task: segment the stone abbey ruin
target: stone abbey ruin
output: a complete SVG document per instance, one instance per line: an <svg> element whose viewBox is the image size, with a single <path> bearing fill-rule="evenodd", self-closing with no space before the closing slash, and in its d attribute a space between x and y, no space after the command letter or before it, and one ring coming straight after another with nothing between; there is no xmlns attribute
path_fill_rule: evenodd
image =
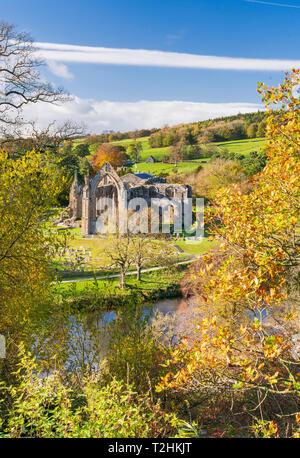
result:
<svg viewBox="0 0 300 458"><path fill-rule="evenodd" d="M82 236L88 236L93 235L99 232L101 217L105 212L105 207L101 204L108 199L113 203L114 210L119 210L115 213L120 215L123 208L127 211L129 202L135 198L143 198L147 203L149 209L152 199L176 199L176 201L182 203L188 198L192 198L192 188L188 185L172 184L166 183L166 179L148 174L144 173L129 173L120 177L116 172L109 162L106 161L94 177L85 176L85 184L80 184L76 173L70 190L69 213L69 217L74 221L81 218Z"/></svg>

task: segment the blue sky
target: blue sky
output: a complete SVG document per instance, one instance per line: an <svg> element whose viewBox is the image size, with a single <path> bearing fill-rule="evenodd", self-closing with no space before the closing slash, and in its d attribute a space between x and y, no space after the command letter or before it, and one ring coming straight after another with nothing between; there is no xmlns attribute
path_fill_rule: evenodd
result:
<svg viewBox="0 0 300 458"><path fill-rule="evenodd" d="M55 84L63 85L76 98L71 109L60 112L50 109L41 108L38 114L44 121L55 114L59 119L73 113L81 120L87 123L90 130L112 129L116 130L137 127L148 127L194 120L228 112L257 110L259 101L256 91L257 81L263 81L269 84L276 84L283 78L283 69L288 68L289 63L283 65L281 61L299 62L300 0L263 1L229 0L150 0L112 0L108 1L72 0L44 2L33 0L11 0L1 5L1 19L27 30L38 43L51 43L44 48L43 55L49 62L49 69L44 71L44 75ZM140 58L117 51L113 66L105 56L115 54L113 48L135 50L161 51L167 53L157 56L144 53L145 66L135 60ZM80 49L77 56L69 49L53 50L53 44L62 44L105 48L109 50L97 50L101 55L90 58L93 49ZM233 60L228 69L228 61L215 60L207 65L205 56L243 58L244 62ZM197 68L190 68L198 59L184 54L202 56ZM248 59L262 59L258 64ZM276 60L276 64L269 65L269 60ZM120 64L125 58L125 66Z"/></svg>

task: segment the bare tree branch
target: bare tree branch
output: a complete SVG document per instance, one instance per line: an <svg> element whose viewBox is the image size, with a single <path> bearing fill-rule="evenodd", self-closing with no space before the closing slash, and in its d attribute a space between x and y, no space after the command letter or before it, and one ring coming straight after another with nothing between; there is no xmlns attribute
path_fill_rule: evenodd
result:
<svg viewBox="0 0 300 458"><path fill-rule="evenodd" d="M13 133L7 134L0 140L0 146L7 145L8 150L12 152L14 156L19 156L23 154L27 151L34 150L38 152L43 152L47 151L56 152L63 142L79 137L83 136L85 132L85 126L68 120L60 125L55 121L50 122L46 127L40 128L35 121L28 122L26 128L18 126L13 130Z"/></svg>
<svg viewBox="0 0 300 458"><path fill-rule="evenodd" d="M27 33L17 31L13 25L4 22L0 22L0 134L11 125L20 125L25 123L20 116L22 108L27 104L40 102L55 103L67 101L70 97L65 92L62 88L55 88L52 84L42 81L38 69L45 63L37 57L36 48L32 39Z"/></svg>

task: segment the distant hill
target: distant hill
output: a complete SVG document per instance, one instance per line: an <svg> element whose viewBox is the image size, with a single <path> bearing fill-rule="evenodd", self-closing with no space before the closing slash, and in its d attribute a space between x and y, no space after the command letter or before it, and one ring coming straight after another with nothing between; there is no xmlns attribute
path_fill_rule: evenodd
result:
<svg viewBox="0 0 300 458"><path fill-rule="evenodd" d="M138 164L134 166L136 171L152 173L158 175L163 174L167 175L175 173L186 173L197 169L216 157L228 158L242 163L250 172L259 170L263 165L260 158L256 158L254 154L260 154L266 142L265 131L267 112L257 112L217 118L204 121L177 125L171 127L167 126L161 129L141 130L126 132L108 132L97 135L91 135L84 138L79 138L73 141L73 149L83 144L87 145L91 158L101 143L111 143L125 147L128 155L135 162L132 152L137 146L138 152ZM145 162L150 156L154 157L157 163L150 164ZM252 165L247 163L252 160Z"/></svg>
<svg viewBox="0 0 300 458"><path fill-rule="evenodd" d="M265 123L268 113L266 112L255 112L215 118L197 122L179 124L171 127L167 126L163 128L143 129L125 132L118 132L108 131L101 134L96 134L90 135L83 140L90 145L97 143L112 142L123 140L141 140L146 137L150 137L150 146L156 147L169 146L176 143L181 140L196 143L200 141L207 143L207 140L214 141L219 141L236 140L250 138L263 137L265 133Z"/></svg>

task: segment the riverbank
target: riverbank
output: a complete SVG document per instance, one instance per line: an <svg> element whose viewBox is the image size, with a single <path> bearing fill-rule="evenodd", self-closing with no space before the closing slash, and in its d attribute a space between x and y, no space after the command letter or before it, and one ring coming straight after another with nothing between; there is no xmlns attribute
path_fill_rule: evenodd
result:
<svg viewBox="0 0 300 458"><path fill-rule="evenodd" d="M114 277L108 277L104 279L83 280L75 282L62 282L53 284L53 290L55 294L62 297L64 303L70 307L78 310L99 311L115 309L137 302L145 304L167 298L181 297L180 283L185 274L189 264L181 264L175 266L143 273L140 282L132 275L126 277L127 288L123 291L119 285L119 279Z"/></svg>

